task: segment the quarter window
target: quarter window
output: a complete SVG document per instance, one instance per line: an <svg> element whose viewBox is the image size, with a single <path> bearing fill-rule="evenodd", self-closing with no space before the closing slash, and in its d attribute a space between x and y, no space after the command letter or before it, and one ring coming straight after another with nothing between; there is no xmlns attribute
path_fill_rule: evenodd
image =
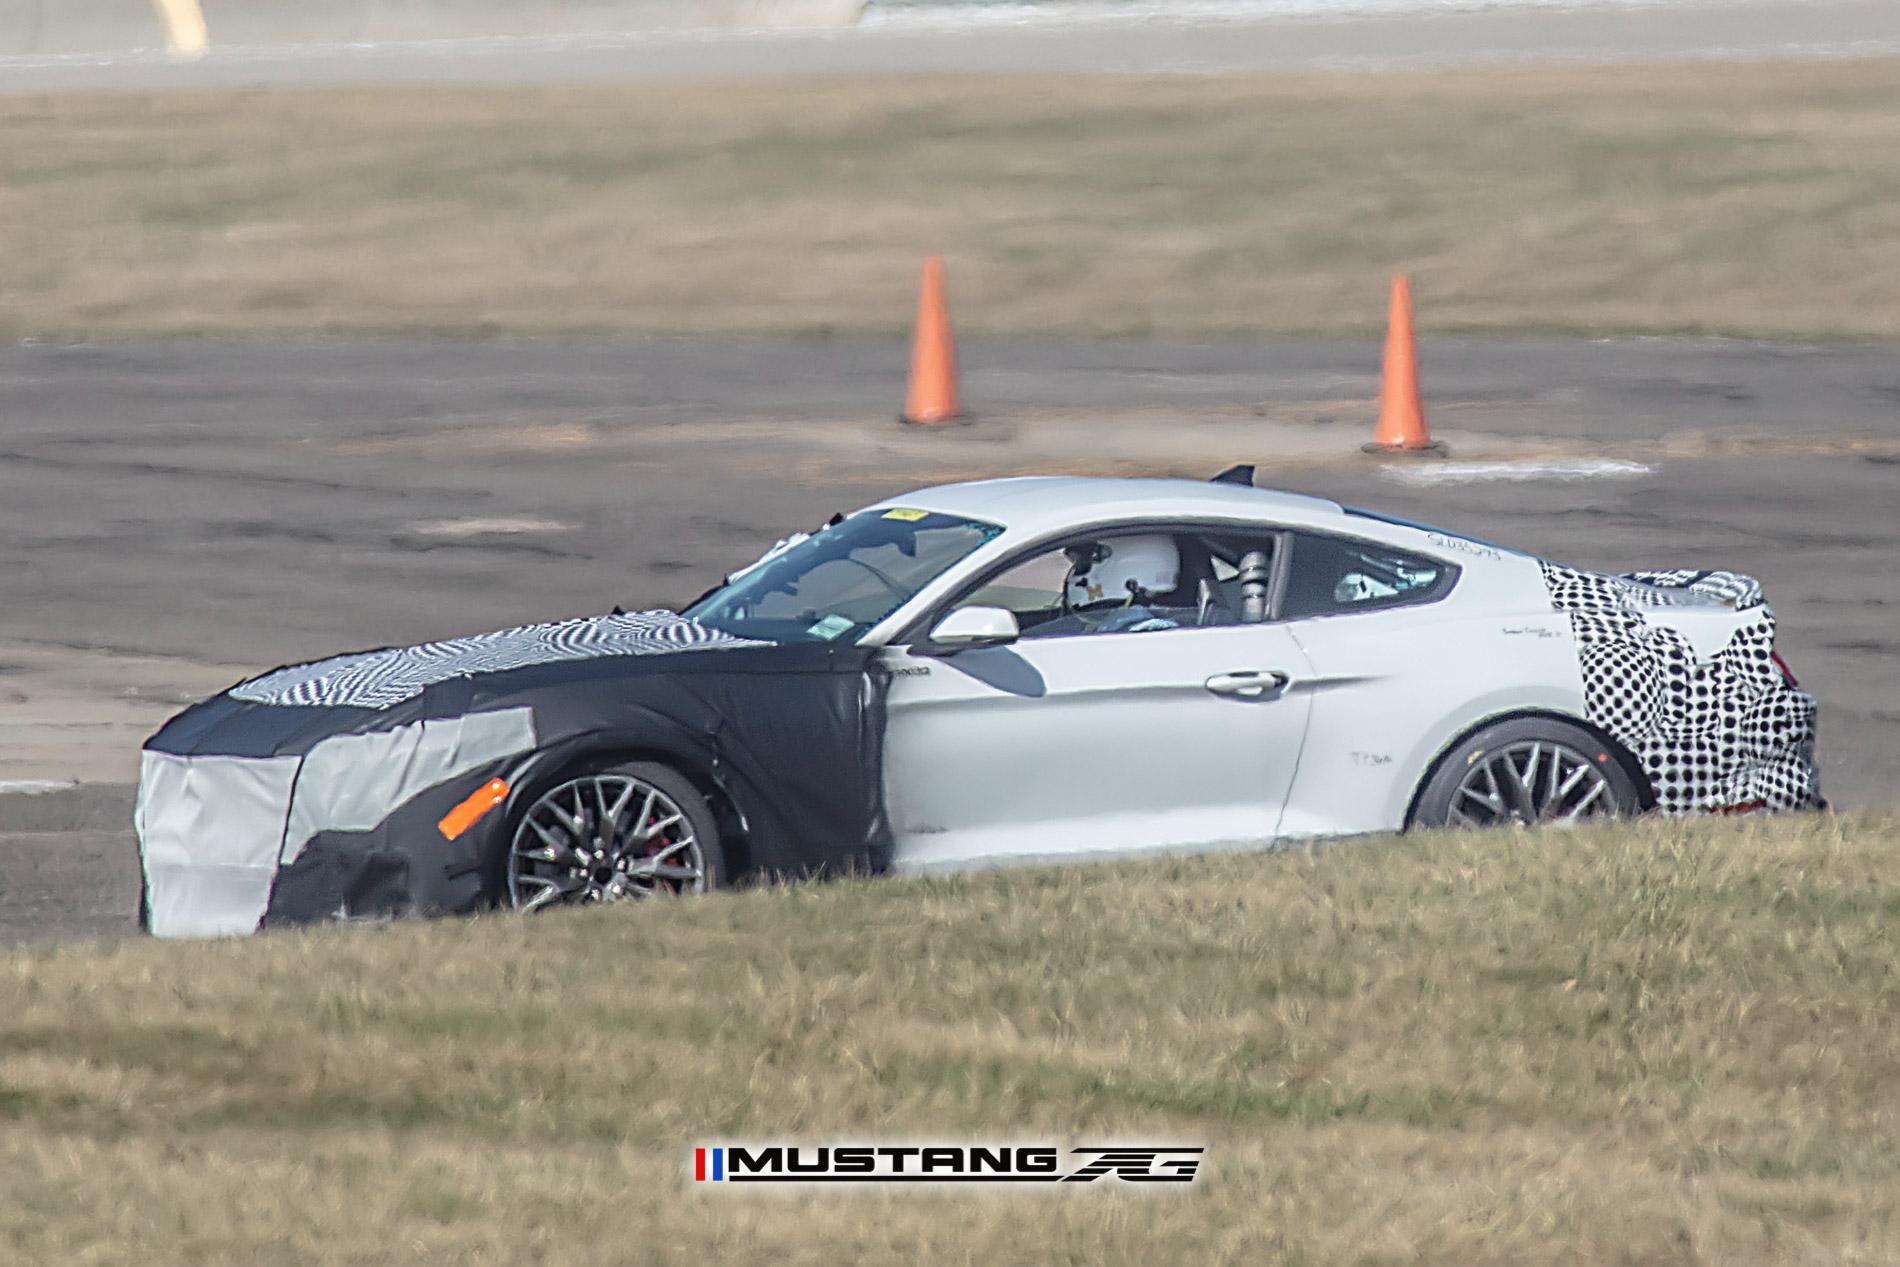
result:
<svg viewBox="0 0 1900 1267"><path fill-rule="evenodd" d="M1377 609L1422 601L1437 595L1455 568L1377 544L1300 534L1295 537L1287 586L1281 609L1281 617L1288 620Z"/></svg>

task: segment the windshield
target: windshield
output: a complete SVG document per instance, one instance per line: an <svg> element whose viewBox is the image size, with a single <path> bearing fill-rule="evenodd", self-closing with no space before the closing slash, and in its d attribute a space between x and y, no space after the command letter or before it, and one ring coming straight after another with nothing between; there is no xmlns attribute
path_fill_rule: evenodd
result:
<svg viewBox="0 0 1900 1267"><path fill-rule="evenodd" d="M917 509L895 508L861 512L825 529L785 551L729 578L728 584L706 596L685 613L694 620L733 635L779 642L853 642L904 604L931 581L1003 531L1000 526Z"/></svg>

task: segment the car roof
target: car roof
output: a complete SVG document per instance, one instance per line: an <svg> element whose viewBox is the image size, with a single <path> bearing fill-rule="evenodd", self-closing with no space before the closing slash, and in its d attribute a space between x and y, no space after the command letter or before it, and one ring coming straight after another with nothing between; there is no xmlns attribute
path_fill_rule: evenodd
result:
<svg viewBox="0 0 1900 1267"><path fill-rule="evenodd" d="M1345 512L1339 504L1327 499L1236 484L1183 479L1029 476L956 483L917 490L879 503L878 507L911 507L996 523L1015 533L1052 531L1092 521L1169 516L1254 519L1313 525L1340 518Z"/></svg>

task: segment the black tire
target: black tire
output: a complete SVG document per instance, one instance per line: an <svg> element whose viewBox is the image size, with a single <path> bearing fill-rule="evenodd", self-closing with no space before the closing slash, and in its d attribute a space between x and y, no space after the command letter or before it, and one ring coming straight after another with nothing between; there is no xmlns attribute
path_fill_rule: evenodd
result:
<svg viewBox="0 0 1900 1267"><path fill-rule="evenodd" d="M1633 816L1645 809L1640 789L1616 752L1582 726L1554 718L1528 717L1493 723L1461 740L1440 757L1415 800L1407 828L1499 826L1540 823L1556 824ZM1577 788L1561 797L1552 796L1574 774L1578 780ZM1528 764L1535 787L1525 788L1521 770Z"/></svg>
<svg viewBox="0 0 1900 1267"><path fill-rule="evenodd" d="M703 876L703 891L712 892L727 886L729 877L717 821L710 805L690 780L669 766L651 761L614 761L610 759L570 767L538 789L534 797L524 800L494 844L487 871L493 903L504 910L513 907L508 873L514 841L528 815L541 799L578 779L623 777L643 783L673 802L691 829Z"/></svg>

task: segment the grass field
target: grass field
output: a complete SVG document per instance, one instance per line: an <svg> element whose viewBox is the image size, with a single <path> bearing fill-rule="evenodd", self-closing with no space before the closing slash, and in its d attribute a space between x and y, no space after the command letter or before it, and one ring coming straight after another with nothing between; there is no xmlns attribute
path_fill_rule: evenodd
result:
<svg viewBox="0 0 1900 1267"><path fill-rule="evenodd" d="M0 99L0 337L334 330L768 332L898 330L909 320L920 256L947 253L957 320L967 330L1186 335L1369 331L1382 321L1387 273L1411 270L1427 328L1708 331L1817 336L1900 336L1900 62L1878 60L1215 78L1024 78L758 83L613 88L287 92Z"/></svg>
<svg viewBox="0 0 1900 1267"><path fill-rule="evenodd" d="M1899 819L1889 816L1643 826L1625 833L1413 838L1373 848L757 891L629 913L326 930L243 943L72 945L0 957L0 1260L94 1264L445 1261L492 1264L695 1261L1151 1264L1161 1262L1540 1264L1893 1262L1900 1254ZM916 1139L935 1134L990 1140L1206 1142L1205 1177L1191 1190L712 1192L688 1181L694 1143Z"/></svg>

